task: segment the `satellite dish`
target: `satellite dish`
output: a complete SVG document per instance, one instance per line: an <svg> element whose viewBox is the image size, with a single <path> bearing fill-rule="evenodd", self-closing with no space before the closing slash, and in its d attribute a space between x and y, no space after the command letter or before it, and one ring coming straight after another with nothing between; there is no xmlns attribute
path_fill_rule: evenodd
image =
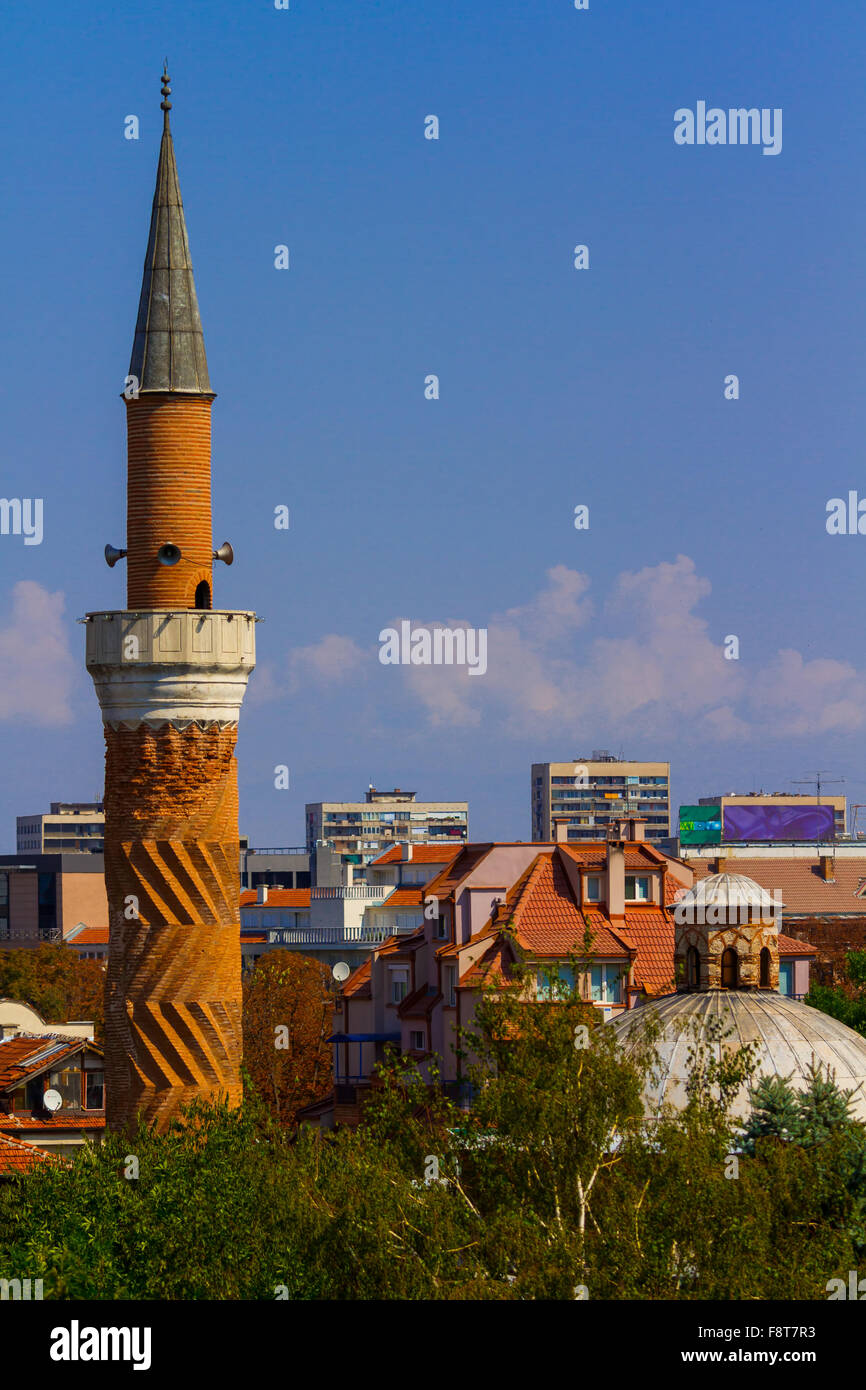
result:
<svg viewBox="0 0 866 1390"><path fill-rule="evenodd" d="M332 969L332 975L337 982L342 983L351 975L351 967L346 962L337 962Z"/></svg>
<svg viewBox="0 0 866 1390"><path fill-rule="evenodd" d="M49 1089L44 1092L42 1099L43 1106L52 1113L60 1109L62 1105L62 1096L56 1089Z"/></svg>

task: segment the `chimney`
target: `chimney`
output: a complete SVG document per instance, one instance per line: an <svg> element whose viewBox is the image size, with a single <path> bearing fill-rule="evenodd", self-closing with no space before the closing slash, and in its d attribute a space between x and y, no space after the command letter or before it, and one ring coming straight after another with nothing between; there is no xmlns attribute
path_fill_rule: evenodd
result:
<svg viewBox="0 0 866 1390"><path fill-rule="evenodd" d="M714 871L717 875L726 872L727 860L726 856L718 856L715 858Z"/></svg>
<svg viewBox="0 0 866 1390"><path fill-rule="evenodd" d="M553 839L555 843L567 843L568 836L567 833L567 828L569 821L567 817L555 817L553 820Z"/></svg>
<svg viewBox="0 0 866 1390"><path fill-rule="evenodd" d="M633 817L628 820L628 838L633 841L644 841L646 837L645 833L646 827L646 821L642 819Z"/></svg>
<svg viewBox="0 0 866 1390"><path fill-rule="evenodd" d="M829 855L822 855L820 858L820 874L823 880L828 883L835 882L835 866L833 857Z"/></svg>
<svg viewBox="0 0 866 1390"><path fill-rule="evenodd" d="M411 842L404 842L400 844L401 856L401 861L405 862L411 860L413 855L413 846Z"/></svg>
<svg viewBox="0 0 866 1390"><path fill-rule="evenodd" d="M608 917L624 918L625 896L625 848L621 840L609 838L606 845L606 894Z"/></svg>
<svg viewBox="0 0 866 1390"><path fill-rule="evenodd" d="M259 885L257 889L257 898L256 900L258 905L266 904L268 900L268 886L266 885Z"/></svg>

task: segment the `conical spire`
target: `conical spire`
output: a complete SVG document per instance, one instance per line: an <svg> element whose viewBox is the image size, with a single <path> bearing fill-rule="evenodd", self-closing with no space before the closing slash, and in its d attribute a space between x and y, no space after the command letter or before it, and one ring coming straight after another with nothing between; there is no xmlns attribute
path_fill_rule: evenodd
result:
<svg viewBox="0 0 866 1390"><path fill-rule="evenodd" d="M164 124L136 329L128 376L137 378L139 393L167 392L212 395L173 146L169 124L170 92L168 72L164 69L162 81Z"/></svg>

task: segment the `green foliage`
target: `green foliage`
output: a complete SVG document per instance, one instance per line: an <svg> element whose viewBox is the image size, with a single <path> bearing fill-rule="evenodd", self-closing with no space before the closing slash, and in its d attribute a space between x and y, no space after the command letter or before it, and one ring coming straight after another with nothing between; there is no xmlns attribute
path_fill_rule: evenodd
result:
<svg viewBox="0 0 866 1390"><path fill-rule="evenodd" d="M65 1021L86 1019L95 1023L95 1040L101 1044L103 1025L104 968L99 962L80 959L75 951L64 945L44 943L35 948L0 950L0 997L7 997L30 1005L48 1022L60 1023Z"/></svg>
<svg viewBox="0 0 866 1390"><path fill-rule="evenodd" d="M268 1299L282 1290L292 1299L572 1300L583 1285L591 1299L825 1298L828 1279L846 1275L866 1250L866 1133L831 1078L816 1072L801 1096L777 1078L754 1085L754 1111L744 1131L731 1112L733 1098L755 1070L753 1054L723 1037L693 1038L686 1107L647 1124L641 1099L655 1072L657 1028L648 1009L626 1055L618 1049L614 1033L562 978L554 978L553 1003L530 1002L529 967L518 962L509 979L484 994L461 1041L461 1065L472 1107L431 1070L395 1055L382 1067L357 1130L289 1132L252 1096L241 1111L196 1104L163 1135L108 1136L100 1149L84 1150L68 1168L49 1164L0 1187L0 1274L43 1279L46 1298ZM129 1154L139 1159L138 1179L124 1177Z"/></svg>
<svg viewBox="0 0 866 1390"><path fill-rule="evenodd" d="M805 999L807 1004L837 1019L866 1037L866 951L851 950L846 956L845 976L841 986L832 987L813 984Z"/></svg>

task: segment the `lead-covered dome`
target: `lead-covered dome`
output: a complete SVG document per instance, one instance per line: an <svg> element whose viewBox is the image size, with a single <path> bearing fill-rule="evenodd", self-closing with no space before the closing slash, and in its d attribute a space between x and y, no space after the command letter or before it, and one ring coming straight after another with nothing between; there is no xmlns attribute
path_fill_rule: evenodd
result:
<svg viewBox="0 0 866 1390"><path fill-rule="evenodd" d="M645 1097L647 1114L654 1119L665 1101L678 1109L685 1107L689 1052L698 1036L712 1048L716 1057L751 1041L757 1044L757 1067L752 1082L764 1075L784 1077L798 1090L805 1089L812 1064L831 1069L840 1088L854 1091L850 1113L866 1122L866 1039L834 1018L796 1000L772 992L711 990L665 996L620 1015L609 1023L626 1052L643 1020L653 1015L663 1028L657 1045L661 1064L659 1075L649 1084ZM743 1087L732 1108L734 1116L746 1118L751 1110L747 1087ZM720 1022L723 1036L719 1043L708 1037L707 1029L712 1020Z"/></svg>

